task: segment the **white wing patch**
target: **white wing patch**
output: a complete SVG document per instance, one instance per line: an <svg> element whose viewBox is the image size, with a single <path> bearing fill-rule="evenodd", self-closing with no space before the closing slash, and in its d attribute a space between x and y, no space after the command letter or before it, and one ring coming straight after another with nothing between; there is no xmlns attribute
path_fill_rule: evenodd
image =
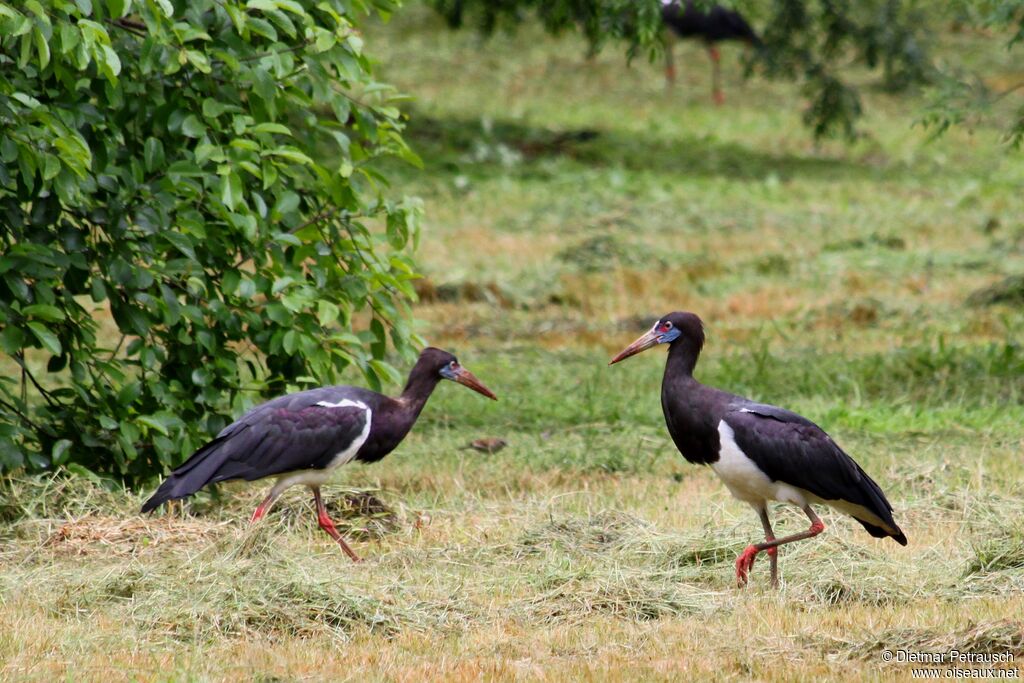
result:
<svg viewBox="0 0 1024 683"><path fill-rule="evenodd" d="M320 401L315 404L316 406L328 408L335 408L354 407L365 410L369 410L368 406L361 402L347 399L343 399L335 404L327 401Z"/></svg>
<svg viewBox="0 0 1024 683"><path fill-rule="evenodd" d="M341 451L334 456L328 466L328 470L339 466L350 462L356 455L369 436L372 422L372 410L365 406L365 422L360 434L356 438L347 448Z"/></svg>
<svg viewBox="0 0 1024 683"><path fill-rule="evenodd" d="M343 399L335 404L328 401L319 401L314 405L326 408L357 408L363 410L365 422L359 435L343 450L335 454L325 469L330 470L347 463L353 460L369 435L372 423L372 410L363 402L346 399Z"/></svg>

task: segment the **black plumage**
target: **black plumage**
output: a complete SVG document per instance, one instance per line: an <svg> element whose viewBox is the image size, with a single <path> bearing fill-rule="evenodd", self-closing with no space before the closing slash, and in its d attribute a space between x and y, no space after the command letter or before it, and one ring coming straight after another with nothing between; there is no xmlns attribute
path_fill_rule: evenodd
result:
<svg viewBox="0 0 1024 683"><path fill-rule="evenodd" d="M760 38L747 21L739 12L725 8L716 4L706 9L700 8L692 0L675 1L662 4L662 21L676 35L681 38L699 38L709 43L734 40L760 45Z"/></svg>
<svg viewBox="0 0 1024 683"><path fill-rule="evenodd" d="M664 43L666 52L666 80L670 86L675 80L675 69L670 36L679 39L697 38L703 41L712 62L712 92L714 101L719 104L725 101L720 86L720 56L715 44L725 41L739 41L759 48L763 42L747 21L739 12L716 5L705 8L698 7L692 0L673 0L662 5L662 21L668 30Z"/></svg>
<svg viewBox="0 0 1024 683"><path fill-rule="evenodd" d="M254 408L228 426L171 473L154 494L142 507L142 512L149 512L165 502L189 496L208 484L237 479L250 481L275 476L280 478L253 515L253 522L262 517L281 493L291 485L304 484L313 491L320 524L353 559L357 559L335 530L320 499L320 485L328 479L333 469L352 461L375 462L390 453L409 432L434 389L443 378L456 381L493 399L494 395L449 353L436 348L425 348L413 368L401 397L393 398L362 388L342 385L318 388L278 397Z"/></svg>
<svg viewBox="0 0 1024 683"><path fill-rule="evenodd" d="M705 340L702 322L695 314L678 312L667 315L655 323L654 327L615 357L612 364L663 342L670 345L661 391L662 406L669 432L678 449L689 462L710 465L736 497L752 505L761 517L767 542L749 546L737 562L737 579L743 584L758 552L769 551L772 559L772 583L777 583L775 548L780 544L816 535L825 529L809 505L822 502L854 517L874 537L890 537L904 546L908 541L892 517L892 508L879 486L819 426L794 412L750 400L700 383L692 375ZM775 540L767 515L768 499L800 505L813 523L810 531Z"/></svg>

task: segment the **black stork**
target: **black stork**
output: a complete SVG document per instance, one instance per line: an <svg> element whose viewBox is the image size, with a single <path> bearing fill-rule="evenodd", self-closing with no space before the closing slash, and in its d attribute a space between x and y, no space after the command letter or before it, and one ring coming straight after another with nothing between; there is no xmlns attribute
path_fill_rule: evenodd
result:
<svg viewBox="0 0 1024 683"><path fill-rule="evenodd" d="M294 485L305 485L312 491L320 527L332 537L353 561L360 560L341 536L327 513L319 490L337 468L352 461L375 462L390 453L407 435L434 389L442 379L452 380L496 401L496 396L448 352L429 347L422 350L400 398L392 398L367 389L342 385L318 388L285 395L259 405L225 428L172 473L142 507L143 514L167 501L187 497L210 483L239 479L250 481L275 476L277 481L252 515L251 522L260 520L284 490Z"/></svg>
<svg viewBox="0 0 1024 683"><path fill-rule="evenodd" d="M724 104L724 97L720 85L720 55L716 44L723 41L741 41L753 46L762 45L760 38L741 14L716 4L705 9L699 7L691 0L663 0L662 11L662 22L677 39L700 38L704 43L712 63L712 94L715 104ZM666 60L666 81L670 87L674 82L676 73L670 36L666 35L664 41Z"/></svg>
<svg viewBox="0 0 1024 683"><path fill-rule="evenodd" d="M810 505L825 504L855 518L875 538L891 537L903 546L908 540L892 517L892 508L879 486L822 429L802 416L777 407L755 402L700 383L692 375L705 340L702 320L691 312L673 312L659 319L652 328L613 358L610 365L660 344L670 344L662 386L661 401L669 433L684 458L691 463L709 465L736 498L753 506L760 517L766 541L749 545L738 558L735 566L738 585L743 586L759 552L765 551L770 555L772 587L778 586L777 546L817 536L826 528ZM809 530L781 538L774 537L766 504L771 500L798 505L812 522Z"/></svg>

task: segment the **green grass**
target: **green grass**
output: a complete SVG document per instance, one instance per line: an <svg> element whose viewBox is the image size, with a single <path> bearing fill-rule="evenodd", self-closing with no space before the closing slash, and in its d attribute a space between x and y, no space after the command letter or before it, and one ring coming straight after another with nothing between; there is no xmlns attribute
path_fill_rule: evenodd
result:
<svg viewBox="0 0 1024 683"><path fill-rule="evenodd" d="M533 27L488 41L444 30L430 14L413 6L365 35L384 79L412 95L409 139L427 162L423 173L395 164L396 186L426 201L418 328L430 343L452 349L501 399L496 405L451 384L440 387L407 441L382 463L348 468L326 497L364 563L353 566L317 527L307 494L290 491L261 526L246 526L263 486L235 484L196 496L187 508L144 520L135 513L146 492L111 491L81 479L19 478L4 483L0 497L0 677L6 680L645 679L884 680L909 678L909 666L881 661L883 649L1008 651L1024 662L1024 487L1024 316L1012 288L1024 269L1024 159L999 147L998 130L984 126L933 141L911 124L921 97L883 95L865 72L869 136L852 146L812 142L800 124L802 101L797 86L739 78L738 52L725 49L726 108L709 104L706 59L698 45L679 50L682 84L666 93L657 65L625 61L610 49L589 63L579 40L547 38ZM769 591L763 558L744 592L733 588L734 556L761 533L756 517L706 470L684 463L665 432L658 394L664 355L656 350L609 369L608 358L667 311L689 309L705 318L710 335L697 375L709 384L797 410L824 426L885 489L911 542L907 548L869 538L852 520L822 509L827 533L781 551L782 589ZM1013 81L1019 68L995 40L966 33L940 37L940 50L964 57L994 81ZM775 506L776 531L791 534L807 525L798 510ZM490 456L462 447L476 437L503 437L510 446Z"/></svg>

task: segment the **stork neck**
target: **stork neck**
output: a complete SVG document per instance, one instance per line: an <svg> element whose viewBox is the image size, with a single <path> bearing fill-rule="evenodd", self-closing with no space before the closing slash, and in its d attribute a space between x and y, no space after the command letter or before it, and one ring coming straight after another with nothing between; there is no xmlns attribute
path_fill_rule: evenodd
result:
<svg viewBox="0 0 1024 683"><path fill-rule="evenodd" d="M412 412L414 417L417 416L441 379L440 375L422 364L418 363L413 367L401 396L400 401L406 408Z"/></svg>
<svg viewBox="0 0 1024 683"><path fill-rule="evenodd" d="M681 338L669 345L668 355L665 372L665 377L674 376L692 377L701 349L702 348L689 339Z"/></svg>

